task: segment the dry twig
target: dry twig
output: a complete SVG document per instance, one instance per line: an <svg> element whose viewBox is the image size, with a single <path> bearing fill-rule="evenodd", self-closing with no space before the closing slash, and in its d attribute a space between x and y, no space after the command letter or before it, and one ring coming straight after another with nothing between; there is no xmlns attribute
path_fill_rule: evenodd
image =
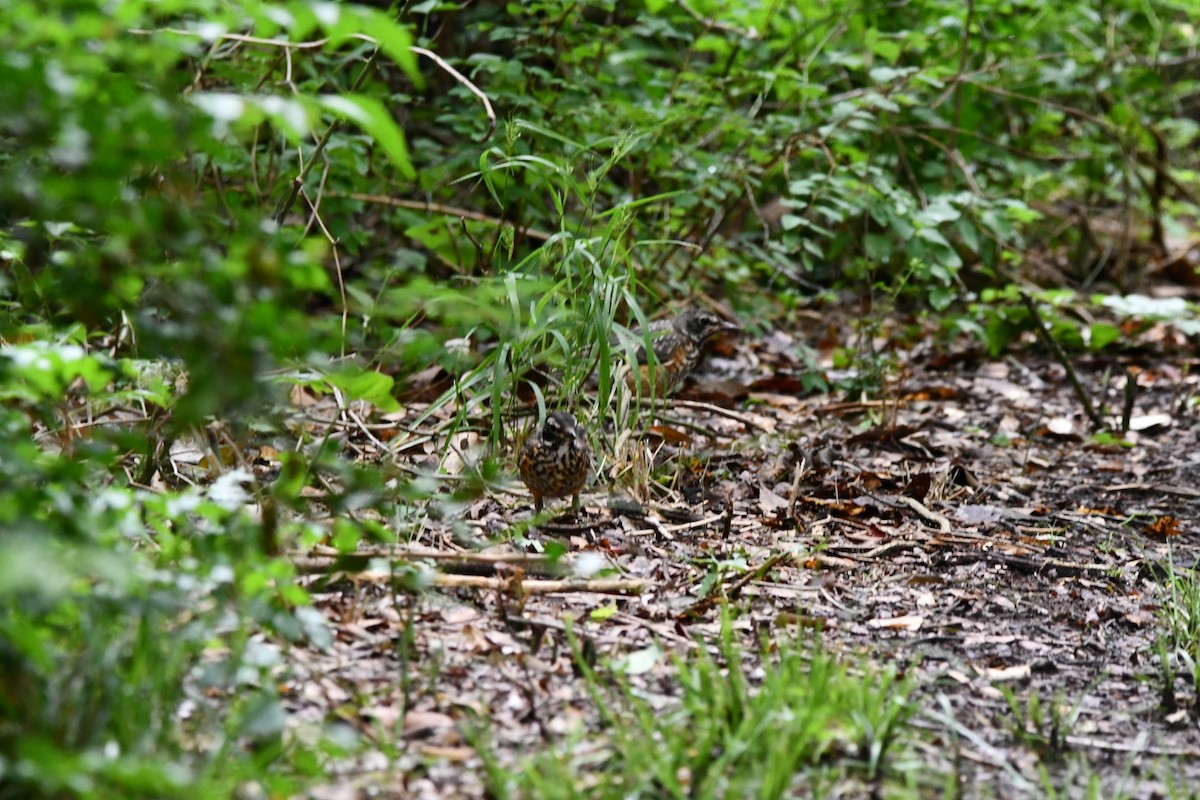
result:
<svg viewBox="0 0 1200 800"><path fill-rule="evenodd" d="M1069 381L1085 412L1096 431L1103 430L1106 426L1102 418L1095 409L1088 395L1064 350L1050 333L1037 308L1036 304L1028 294L1021 292L1021 299L1030 313L1038 333L1059 363L1064 367Z"/></svg>

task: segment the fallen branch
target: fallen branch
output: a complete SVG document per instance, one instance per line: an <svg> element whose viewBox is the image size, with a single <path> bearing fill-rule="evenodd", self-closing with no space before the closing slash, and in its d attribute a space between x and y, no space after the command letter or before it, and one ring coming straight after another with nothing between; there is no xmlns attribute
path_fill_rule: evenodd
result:
<svg viewBox="0 0 1200 800"><path fill-rule="evenodd" d="M727 514L715 514L705 518L677 525L663 525L654 518L647 515L638 515L655 527L634 530L624 534L628 537L641 536L655 533L670 539L675 538L673 534L693 529L707 527L722 519Z"/></svg>
<svg viewBox="0 0 1200 800"><path fill-rule="evenodd" d="M648 582L639 580L611 579L572 579L550 580L443 574L439 573L432 576L432 585L442 588L472 588L493 591L506 591L521 595L534 595L558 593L637 594L647 587ZM362 573L359 577L366 582L385 583L392 581L393 575L387 572L371 571Z"/></svg>
<svg viewBox="0 0 1200 800"><path fill-rule="evenodd" d="M1146 491L1192 498L1200 498L1200 489L1187 486L1163 484L1139 483L1129 483L1105 487L1106 491L1114 492L1123 491Z"/></svg>
<svg viewBox="0 0 1200 800"><path fill-rule="evenodd" d="M1111 742L1091 737L1069 735L1065 737L1067 744L1077 747L1084 747L1122 753L1132 753L1183 758L1200 758L1200 749L1194 748L1171 748L1148 746L1142 736L1132 743L1120 742Z"/></svg>
<svg viewBox="0 0 1200 800"><path fill-rule="evenodd" d="M378 548L347 553L328 552L333 548L321 548L324 552L307 552L293 551L287 555L300 574L318 575L342 572L363 573L370 571L371 562L381 560L407 565L427 561L436 562L439 569L472 575L490 575L503 568L518 568L530 572L549 574L560 567L541 554L507 553L482 553L466 551L441 551L421 548L401 549Z"/></svg>
<svg viewBox="0 0 1200 800"><path fill-rule="evenodd" d="M1055 558L1043 558L1027 557L994 552L981 554L981 560L993 563L999 563L1022 574L1039 575L1052 570L1062 577L1076 577L1081 575L1106 576L1118 569L1118 565L1113 564L1076 562Z"/></svg>
<svg viewBox="0 0 1200 800"><path fill-rule="evenodd" d="M687 408L710 413L737 421L749 428L768 433L773 432L759 422L752 419L747 415L709 403L696 401L673 399L664 404L670 407L679 408Z"/></svg>
<svg viewBox="0 0 1200 800"><path fill-rule="evenodd" d="M949 520L944 516L927 508L924 504L914 498L903 495L896 498L895 502L899 505L904 505L912 510L925 521L930 524L937 527L942 533L948 533L952 531L952 526Z"/></svg>

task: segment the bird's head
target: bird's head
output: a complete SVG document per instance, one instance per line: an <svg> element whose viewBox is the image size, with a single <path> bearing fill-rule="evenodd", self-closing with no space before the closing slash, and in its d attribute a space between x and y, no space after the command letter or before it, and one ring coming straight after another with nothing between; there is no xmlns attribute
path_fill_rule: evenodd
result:
<svg viewBox="0 0 1200 800"><path fill-rule="evenodd" d="M547 444L555 446L565 442L581 440L583 433L574 416L568 412L558 411L548 415L542 430L542 438Z"/></svg>
<svg viewBox="0 0 1200 800"><path fill-rule="evenodd" d="M740 331L740 326L722 318L711 312L701 309L689 309L678 316L673 326L678 332L697 344L702 344L718 333Z"/></svg>

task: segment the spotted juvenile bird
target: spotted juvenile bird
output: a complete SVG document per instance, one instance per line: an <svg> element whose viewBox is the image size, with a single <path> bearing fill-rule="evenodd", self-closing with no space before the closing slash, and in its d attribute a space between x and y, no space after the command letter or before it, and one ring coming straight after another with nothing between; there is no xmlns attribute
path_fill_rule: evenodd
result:
<svg viewBox="0 0 1200 800"><path fill-rule="evenodd" d="M652 347L656 362L651 380L651 369L644 344L636 351L637 368L626 375L626 383L632 389L639 385L643 394L650 394L652 387L657 397L664 397L677 391L699 361L704 347L713 337L722 332L739 331L741 327L708 311L700 309L690 309L669 320L661 320L650 323L649 328ZM640 338L644 338L643 330L637 329L633 333Z"/></svg>
<svg viewBox="0 0 1200 800"><path fill-rule="evenodd" d="M535 513L543 510L543 499L571 496L573 512L579 509L579 494L585 484L592 460L586 433L571 413L559 411L550 414L541 429L528 437L519 450L518 467L522 480L534 497Z"/></svg>

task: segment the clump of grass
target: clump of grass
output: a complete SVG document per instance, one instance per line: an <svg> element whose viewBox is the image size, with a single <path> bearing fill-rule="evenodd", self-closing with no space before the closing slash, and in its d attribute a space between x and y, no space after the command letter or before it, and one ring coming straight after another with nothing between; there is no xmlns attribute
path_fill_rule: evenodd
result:
<svg viewBox="0 0 1200 800"><path fill-rule="evenodd" d="M910 687L891 669L861 672L846 666L812 642L794 639L754 657L735 644L728 620L714 654L704 648L683 657L641 665L636 676L621 671L620 663L596 670L580 662L580 670L601 721L602 732L580 736L535 756L519 771L503 771L489 755L489 787L495 797L562 798L692 797L786 797L815 786L904 787L912 777L895 759L913 730L906 725L915 708L909 698Z"/></svg>
<svg viewBox="0 0 1200 800"><path fill-rule="evenodd" d="M1163 679L1164 710L1171 712L1175 710L1176 704L1173 688L1176 676L1181 668L1190 673L1193 686L1200 686L1200 580L1194 570L1178 570L1172 561L1168 561L1160 589L1162 600L1158 614L1166 630L1157 645ZM1192 706L1193 717L1200 715L1200 700Z"/></svg>
<svg viewBox="0 0 1200 800"><path fill-rule="evenodd" d="M1067 738L1079 718L1087 692L1082 693L1075 703L1068 707L1061 697L1046 703L1035 691L1023 703L1016 693L1006 686L999 685L1011 714L1010 729L1016 742L1035 752L1046 763L1057 763L1062 761L1068 749Z"/></svg>

